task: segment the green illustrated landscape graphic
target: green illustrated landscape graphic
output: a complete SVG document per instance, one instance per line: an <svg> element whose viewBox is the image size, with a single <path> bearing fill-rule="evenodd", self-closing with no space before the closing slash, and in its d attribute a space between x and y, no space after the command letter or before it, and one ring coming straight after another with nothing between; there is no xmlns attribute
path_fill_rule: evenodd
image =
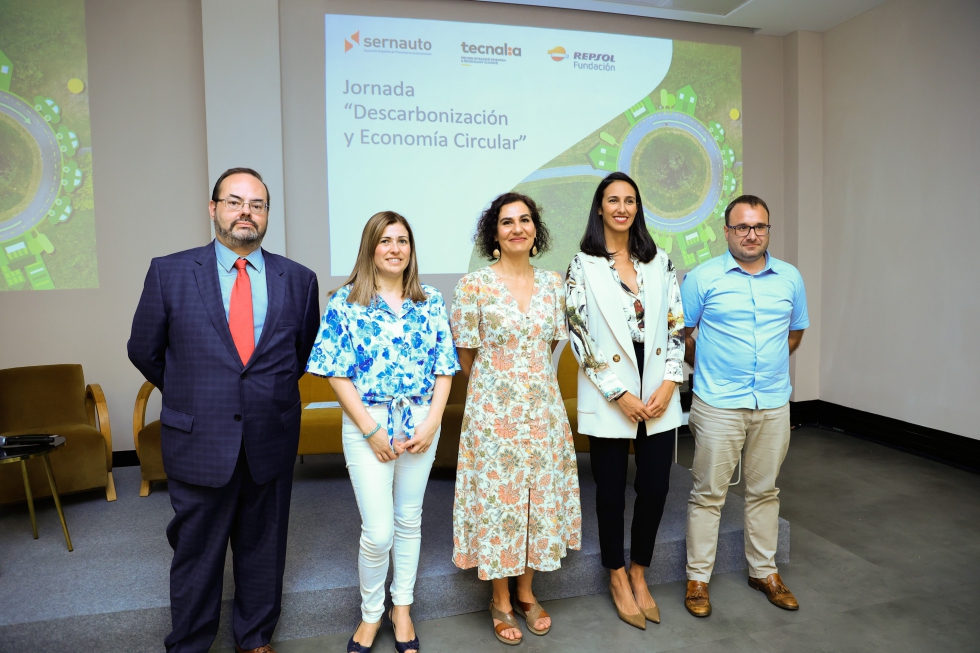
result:
<svg viewBox="0 0 980 653"><path fill-rule="evenodd" d="M660 86L544 166L527 176L514 190L532 197L543 209L543 217L552 235L552 249L535 260L535 266L564 273L572 257L578 252L595 189L601 178L614 171L624 171L638 183L644 207L644 221L659 248L668 254L678 270L678 278L701 263L726 251L723 231L725 206L742 190L741 66L740 49L736 47L674 41L671 66ZM474 250L469 266L471 271L487 264Z"/></svg>
<svg viewBox="0 0 980 653"><path fill-rule="evenodd" d="M0 0L0 276L0 290L38 290L98 287L86 54L84 0Z"/></svg>

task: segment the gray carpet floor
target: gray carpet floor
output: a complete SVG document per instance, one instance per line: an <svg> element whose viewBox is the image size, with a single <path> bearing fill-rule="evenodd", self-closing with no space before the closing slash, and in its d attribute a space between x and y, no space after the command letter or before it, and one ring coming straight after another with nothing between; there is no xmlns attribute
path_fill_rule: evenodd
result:
<svg viewBox="0 0 980 653"><path fill-rule="evenodd" d="M63 497L63 504L75 551L67 552L51 499L37 501L40 540L32 540L26 505L0 507L0 651L53 651L83 649L106 651L158 651L169 628L169 564L172 555L164 531L172 515L165 483L156 484L150 497L138 497L139 469L131 466L114 470L118 500L110 504L99 491ZM359 620L356 559L360 522L353 493L341 456L309 456L295 470L282 618L276 632L277 640L306 639L351 630ZM489 584L478 581L474 570L460 571L451 563L453 477L435 474L428 485L423 514L423 545L413 614L418 621L483 610L489 598ZM560 571L539 575L534 587L542 601L605 592L608 579L599 562L598 539L593 507L595 491L587 454L579 459L584 522L582 551L570 552ZM681 466L673 467L671 489L649 578L651 583L664 583L683 579L686 500L690 490L690 473ZM734 494L723 512L717 568L719 573L745 568L742 534L742 500ZM216 647L231 646L229 610L233 587L230 551L226 561L224 611ZM786 562L789 552L789 523L782 521L779 559ZM631 520L632 494L631 488L627 523Z"/></svg>
<svg viewBox="0 0 980 653"><path fill-rule="evenodd" d="M662 623L640 632L618 621L607 594L593 595L547 602L555 625L545 638L529 635L519 648L503 646L493 638L488 615L482 612L416 623L426 653L475 653L513 651L566 653L682 651L686 653L970 653L980 651L980 498L980 476L842 434L808 428L796 431L779 480L782 516L791 522L792 562L780 565L781 576L802 603L798 612L780 611L747 586L744 571L714 575L710 587L714 614L704 620L691 617L683 608L684 582L672 582L650 588L661 609ZM349 633L277 642L278 653L343 652ZM393 651L391 628L384 628L373 650ZM694 443L682 438L680 462L689 465Z"/></svg>

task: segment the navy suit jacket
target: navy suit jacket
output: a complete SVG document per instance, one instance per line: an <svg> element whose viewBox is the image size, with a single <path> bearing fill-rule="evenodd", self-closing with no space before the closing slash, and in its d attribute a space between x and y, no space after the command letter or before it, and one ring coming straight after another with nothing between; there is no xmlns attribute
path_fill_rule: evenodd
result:
<svg viewBox="0 0 980 653"><path fill-rule="evenodd" d="M194 484L220 488L231 479L243 442L253 481L261 484L291 470L298 449L301 409L298 381L304 370L317 332L320 316L317 278L312 271L289 259L264 251L269 306L261 337L249 361L243 366L229 330L219 286L214 242L208 245L152 260L133 322L128 349L129 359L151 383L162 390L161 439L164 466L168 477Z"/></svg>

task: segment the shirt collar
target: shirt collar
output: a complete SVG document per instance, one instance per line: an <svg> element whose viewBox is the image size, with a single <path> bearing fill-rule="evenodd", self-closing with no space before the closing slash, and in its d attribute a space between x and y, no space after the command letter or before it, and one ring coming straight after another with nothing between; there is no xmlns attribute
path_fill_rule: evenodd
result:
<svg viewBox="0 0 980 653"><path fill-rule="evenodd" d="M725 273L735 270L745 274L750 274L743 269L732 255L730 250L726 250L723 256L723 264ZM768 250L764 255L766 260L766 264L764 268L753 276L761 275L770 272L774 273L776 272L772 267L772 262Z"/></svg>
<svg viewBox="0 0 980 653"><path fill-rule="evenodd" d="M373 309L384 310L393 315L396 315L392 307L377 294L375 294L372 299L370 307ZM411 310L415 307L415 303L409 298L405 298L401 307L401 317L405 317L408 313Z"/></svg>
<svg viewBox="0 0 980 653"><path fill-rule="evenodd" d="M215 238L215 250L218 263L225 271L230 273L234 268L234 264L240 256L225 246ZM244 258L259 272L263 271L264 262L264 258L261 247L252 252Z"/></svg>

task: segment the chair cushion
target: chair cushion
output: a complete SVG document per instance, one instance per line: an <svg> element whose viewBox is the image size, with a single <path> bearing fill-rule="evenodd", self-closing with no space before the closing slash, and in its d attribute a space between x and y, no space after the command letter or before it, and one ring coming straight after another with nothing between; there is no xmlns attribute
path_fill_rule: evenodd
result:
<svg viewBox="0 0 980 653"><path fill-rule="evenodd" d="M139 447L138 454L142 479L148 481L159 481L168 479L163 464L161 442L161 422L157 420L146 425L139 433L138 438Z"/></svg>
<svg viewBox="0 0 980 653"><path fill-rule="evenodd" d="M50 460L59 495L105 487L108 482L108 471L106 467L106 445L102 434L95 428L83 424L55 425L42 428L20 430L16 433L50 433L65 436L67 442L48 456ZM0 464L0 500L2 504L24 501L26 497L19 463ZM50 489L42 459L37 458L26 461L33 497L51 496ZM11 435L15 433L6 432L0 435Z"/></svg>
<svg viewBox="0 0 980 653"><path fill-rule="evenodd" d="M22 432L52 424L89 424L85 403L85 384L81 365L47 365L4 369L0 371L0 432Z"/></svg>
<svg viewBox="0 0 980 653"><path fill-rule="evenodd" d="M301 415L300 437L298 451L298 455L309 455L335 453L343 453L342 440L342 424L343 414L341 408L306 409L304 408Z"/></svg>

